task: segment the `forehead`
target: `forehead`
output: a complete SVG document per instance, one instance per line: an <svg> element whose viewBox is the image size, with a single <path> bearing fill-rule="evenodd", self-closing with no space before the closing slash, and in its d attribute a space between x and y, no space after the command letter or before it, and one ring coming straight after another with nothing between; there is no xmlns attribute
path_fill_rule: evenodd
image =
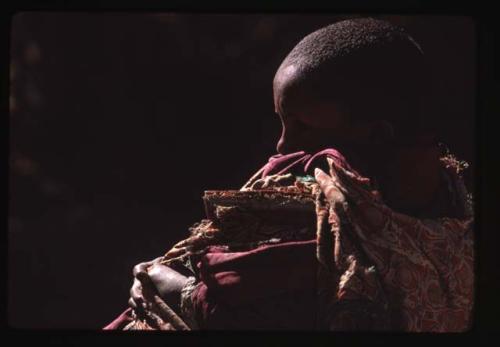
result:
<svg viewBox="0 0 500 347"><path fill-rule="evenodd" d="M291 108L296 108L304 105L304 103L309 103L312 101L309 93L303 82L303 74L296 65L289 65L284 67L280 67L277 72L274 79L273 84L274 101L276 109Z"/></svg>
<svg viewBox="0 0 500 347"><path fill-rule="evenodd" d="M297 79L299 75L299 67L294 64L293 64L285 66L281 66L276 73L273 83L274 87L282 87L288 85Z"/></svg>

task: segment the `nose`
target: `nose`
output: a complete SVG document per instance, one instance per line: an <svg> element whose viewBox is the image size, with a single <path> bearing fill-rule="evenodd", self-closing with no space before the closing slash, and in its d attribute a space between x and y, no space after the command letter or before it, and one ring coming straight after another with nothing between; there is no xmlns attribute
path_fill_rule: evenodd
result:
<svg viewBox="0 0 500 347"><path fill-rule="evenodd" d="M282 131L282 133L280 138L278 141L276 148L277 152L281 154L286 154L288 145L286 137L287 136L285 128L283 126Z"/></svg>
<svg viewBox="0 0 500 347"><path fill-rule="evenodd" d="M284 154L291 153L290 149L288 148L288 144L284 136L282 135L277 144L276 149L279 154Z"/></svg>
<svg viewBox="0 0 500 347"><path fill-rule="evenodd" d="M303 130L301 130L297 122L291 118L285 121L282 120L282 133L276 147L277 152L281 154L286 154L296 152L306 148L300 148L304 145L301 140Z"/></svg>

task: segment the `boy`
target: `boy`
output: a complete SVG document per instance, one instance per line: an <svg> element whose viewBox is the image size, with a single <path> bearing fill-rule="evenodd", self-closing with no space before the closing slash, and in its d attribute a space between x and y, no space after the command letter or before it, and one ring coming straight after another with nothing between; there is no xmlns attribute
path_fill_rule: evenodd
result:
<svg viewBox="0 0 500 347"><path fill-rule="evenodd" d="M328 218L333 238L331 256L334 267L326 270L317 247L320 241L314 236L266 245L236 253L209 249L198 265L205 277L198 282L156 261L139 264L134 269L135 281L131 291L130 306L139 311L144 303L141 288L152 284L162 298L188 322L191 328L212 329L293 329L441 331L462 331L468 327L472 301L472 213L459 172L462 168L452 156L444 156L421 111L427 71L421 48L404 30L383 21L368 18L342 21L321 29L305 37L287 56L276 73L273 85L275 109L282 123L283 131L277 146L278 153L257 174L242 190L270 184L270 178L290 173L295 177L309 173L321 157L329 157L329 176L319 168L314 171L314 177L325 197L325 207L317 209L318 218ZM315 275L325 273L332 286L319 307L317 297L323 297ZM128 311L106 328L121 328L131 319Z"/></svg>

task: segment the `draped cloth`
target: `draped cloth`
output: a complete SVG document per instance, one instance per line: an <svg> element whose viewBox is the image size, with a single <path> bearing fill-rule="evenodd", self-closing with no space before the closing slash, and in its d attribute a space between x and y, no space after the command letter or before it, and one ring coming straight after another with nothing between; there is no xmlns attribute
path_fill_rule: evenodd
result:
<svg viewBox="0 0 500 347"><path fill-rule="evenodd" d="M188 289L183 292L182 316L193 329L284 329L352 331L392 330L418 332L454 332L468 330L473 303L473 225L472 206L458 169L450 160L442 160L442 192L429 208L447 206L447 214L436 218L414 217L397 212L385 205L380 195L374 193L370 180L357 173L336 149L328 149L312 155L302 152L274 156L242 190L265 185L269 188L273 184L279 185L279 177L288 173L306 175L312 168L325 163L325 157L332 159L329 168L337 189L342 193L342 202L327 201L315 182L316 210L317 224L296 240L277 235L259 244L250 244L236 249L222 245L209 245L199 255L189 258L196 272ZM139 319L130 308L104 329L157 329L152 324Z"/></svg>

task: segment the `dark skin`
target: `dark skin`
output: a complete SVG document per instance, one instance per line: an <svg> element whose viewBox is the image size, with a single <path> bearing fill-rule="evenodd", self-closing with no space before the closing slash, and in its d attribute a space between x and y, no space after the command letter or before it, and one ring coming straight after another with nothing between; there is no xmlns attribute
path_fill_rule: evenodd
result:
<svg viewBox="0 0 500 347"><path fill-rule="evenodd" d="M377 179L381 193L388 205L408 213L418 213L432 201L440 184L440 150L432 141L432 135L424 133L415 135L412 145L396 146L389 143L392 128L390 123L383 119L367 122L353 120L347 107L343 106L341 102L334 100L318 100L297 82L300 72L294 65L279 68L273 84L275 112L280 116L283 127L282 135L277 145L277 152L284 154L302 150L314 152L331 147L339 149L348 159L351 164L364 176Z"/></svg>
<svg viewBox="0 0 500 347"><path fill-rule="evenodd" d="M146 273L149 277L154 285L160 296L171 308L178 311L180 300L180 293L182 289L186 284L187 278L176 271L167 266L160 264L161 256L151 261L141 263L135 266L133 270L134 282L130 292L129 304L132 308L140 310L143 308L144 302L142 295L142 282L137 278L137 274L140 272Z"/></svg>
<svg viewBox="0 0 500 347"><path fill-rule="evenodd" d="M277 144L277 150L281 155L302 150L313 152L332 147L337 148L346 155L350 162L363 176L375 178L379 184L379 190L389 207L397 207L404 211L421 211L432 201L439 187L439 172L440 168L438 148L430 143L428 134L420 134L414 141L414 145L402 147L388 147L384 145L391 133L391 125L385 121L367 122L356 122L351 119L348 109L336 100L318 100L297 82L300 71L293 65L281 66L274 77L273 88L275 111L282 121L282 134ZM141 283L135 275L139 272L144 272L148 274L161 297L173 308L178 308L180 293L188 278L164 265L159 264L160 257L152 261L139 264L134 268L134 283L130 291L131 296L129 303L131 307L140 309L143 302L141 291Z"/></svg>

